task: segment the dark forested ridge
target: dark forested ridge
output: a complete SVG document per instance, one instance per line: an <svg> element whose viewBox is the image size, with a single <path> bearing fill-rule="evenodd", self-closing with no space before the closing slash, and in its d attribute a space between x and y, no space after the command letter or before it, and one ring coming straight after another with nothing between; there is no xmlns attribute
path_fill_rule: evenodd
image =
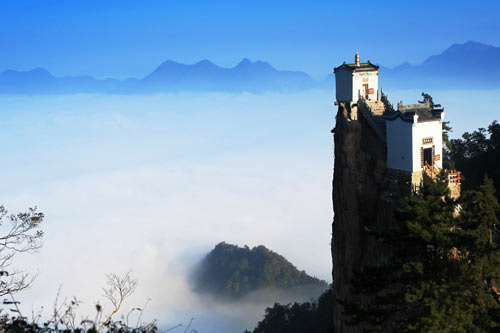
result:
<svg viewBox="0 0 500 333"><path fill-rule="evenodd" d="M317 301L306 302L300 303L296 302L284 305L275 302L274 306L266 309L264 318L258 324L252 333L265 333L269 332L278 333L328 333L333 332L333 323L332 319L334 295L331 287L319 297Z"/></svg>
<svg viewBox="0 0 500 333"><path fill-rule="evenodd" d="M492 181L486 177L481 185L472 190L464 191L457 200L451 197L446 173L441 173L434 179L424 176L424 184L418 193L414 193L405 199L405 204L394 212L400 225L381 231L371 231L372 235L390 250L387 262L366 266L355 274L352 283L351 295L339 300L348 325L354 325L353 331L365 324L366 332L496 332L500 323L500 307L497 284L500 276L500 247L491 241L491 233L499 221L500 208Z"/></svg>
<svg viewBox="0 0 500 333"><path fill-rule="evenodd" d="M451 140L451 147L450 158L453 162L456 169L462 172L464 176L462 187L464 189L471 189L475 188L481 184L485 175L491 178L495 186L497 198L500 198L500 125L497 121L493 121L487 128L481 128L471 133L467 132L463 134L461 139L455 139Z"/></svg>
<svg viewBox="0 0 500 333"><path fill-rule="evenodd" d="M237 299L261 288L296 289L314 287L324 290L329 286L326 282L310 276L304 271L300 271L292 264L282 256L261 245L253 248L247 246L241 247L221 242L203 259L193 276L193 283L196 291L204 293L210 293L216 296L227 299Z"/></svg>

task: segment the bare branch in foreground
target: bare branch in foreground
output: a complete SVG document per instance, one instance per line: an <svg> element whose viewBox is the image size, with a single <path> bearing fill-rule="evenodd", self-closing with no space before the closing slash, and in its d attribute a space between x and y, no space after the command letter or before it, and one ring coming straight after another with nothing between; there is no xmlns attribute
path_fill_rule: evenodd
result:
<svg viewBox="0 0 500 333"><path fill-rule="evenodd" d="M100 332L104 327L110 323L114 315L120 310L121 306L126 298L132 294L135 290L137 286L137 280L132 278L129 271L125 276L121 278L115 273L107 274L107 282L108 288L103 288L104 296L113 306L113 310L107 317L100 325L97 332Z"/></svg>

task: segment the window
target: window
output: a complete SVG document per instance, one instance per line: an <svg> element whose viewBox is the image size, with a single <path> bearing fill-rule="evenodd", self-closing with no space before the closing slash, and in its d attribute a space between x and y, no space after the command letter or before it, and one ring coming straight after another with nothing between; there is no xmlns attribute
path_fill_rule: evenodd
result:
<svg viewBox="0 0 500 333"><path fill-rule="evenodd" d="M433 137L429 137L427 138L423 138L422 140L422 144L432 144L433 142Z"/></svg>

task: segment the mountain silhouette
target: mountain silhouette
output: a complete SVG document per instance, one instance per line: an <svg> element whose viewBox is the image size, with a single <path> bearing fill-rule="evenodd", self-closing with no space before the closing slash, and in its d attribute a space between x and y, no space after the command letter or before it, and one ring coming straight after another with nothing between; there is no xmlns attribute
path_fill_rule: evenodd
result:
<svg viewBox="0 0 500 333"><path fill-rule="evenodd" d="M334 90L334 77L332 73L328 75L322 80L314 80L306 73L299 71L278 70L270 64L261 60L253 61L245 58L232 68L221 67L208 60L202 60L194 64L183 64L168 59L143 78L129 78L125 80L109 79L99 80L90 76L56 77L43 68L38 68L28 71L6 70L0 73L0 94L56 94L79 93L113 93L122 94L197 91L249 92L260 93L269 91L292 92L315 88ZM380 66L380 86L386 88L409 88L428 89L432 88L447 89L500 89L500 47L470 41L462 44L453 44L441 53L429 57L419 65L412 65L406 62L393 68Z"/></svg>
<svg viewBox="0 0 500 333"><path fill-rule="evenodd" d="M454 44L439 54L428 57L425 61L418 65L412 65L404 63L391 69L381 67L381 80L387 79L390 85L397 85L398 87L413 88L419 87L448 88L500 88L500 47L496 47L478 42L471 41L461 44Z"/></svg>
<svg viewBox="0 0 500 333"><path fill-rule="evenodd" d="M277 91L296 91L315 87L319 84L305 73L298 71L286 71L278 70L266 62L260 61L253 62L245 58L233 68L223 68L207 60L202 60L192 65L184 64L169 60L162 63L152 72L141 79L131 78L124 80L109 79L101 80L95 79L90 76L64 77L55 77L42 67L27 71L6 70L0 74L0 93L23 94L39 94L52 93L56 94L73 93L149 93L191 91L221 91L238 92L245 91L254 92Z"/></svg>
<svg viewBox="0 0 500 333"><path fill-rule="evenodd" d="M146 90L166 90L170 91L191 90L244 91L259 92L273 90L296 90L314 87L317 83L304 72L285 71L277 70L267 62L259 61L253 62L246 58L232 68L226 68L220 67L207 60L203 60L192 65L187 65L169 61L164 62L150 74L145 77L142 81L143 85Z"/></svg>

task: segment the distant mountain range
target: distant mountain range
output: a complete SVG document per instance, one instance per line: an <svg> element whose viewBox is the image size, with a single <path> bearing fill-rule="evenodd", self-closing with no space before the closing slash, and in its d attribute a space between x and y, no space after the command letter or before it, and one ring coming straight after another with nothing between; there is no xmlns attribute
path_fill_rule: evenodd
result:
<svg viewBox="0 0 500 333"><path fill-rule="evenodd" d="M298 91L310 89L333 89L333 74L329 74L324 80L315 80L305 73L300 71L278 70L266 62L244 59L233 68L223 68L207 60L203 60L191 65L183 64L168 60L156 68L153 72L141 79L131 78L125 80L109 79L99 80L90 76L56 77L43 68L37 68L30 71L22 71L6 70L0 74L0 94L56 94L79 93L112 93L123 94L191 91L222 91L235 92ZM380 86L392 88L444 88L451 89L500 88L500 48L471 41L463 44L454 44L440 54L431 56L419 65L402 64L394 68L381 67L380 76Z"/></svg>
<svg viewBox="0 0 500 333"><path fill-rule="evenodd" d="M381 67L380 76L380 81L387 84L381 86L394 86L408 88L430 87L435 88L461 89L464 88L470 89L479 88L483 89L492 88L500 88L500 47L496 47L476 42L470 41L463 44L454 44L438 55L434 55L427 58L422 64L416 65L412 65L404 63L392 69Z"/></svg>
<svg viewBox="0 0 500 333"><path fill-rule="evenodd" d="M120 94L189 91L226 91L235 92L246 91L253 92L276 91L297 91L317 87L320 83L314 80L304 72L277 70L267 62L259 61L252 62L248 59L243 59L239 64L232 68L223 68L207 60L203 60L192 65L183 64L168 60L156 68L153 72L141 79L131 78L124 80L111 79L99 80L89 76L67 77L55 77L43 68L37 68L30 71L22 71L6 70L0 74L0 93L13 94L54 94L77 93L116 93Z"/></svg>

